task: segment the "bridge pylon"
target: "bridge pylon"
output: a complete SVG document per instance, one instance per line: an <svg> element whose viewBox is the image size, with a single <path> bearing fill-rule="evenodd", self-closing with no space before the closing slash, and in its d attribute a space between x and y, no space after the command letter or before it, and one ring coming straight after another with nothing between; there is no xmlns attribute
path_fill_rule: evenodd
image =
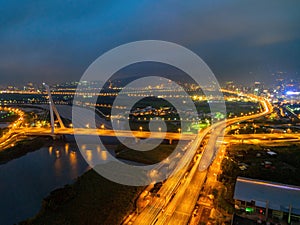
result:
<svg viewBox="0 0 300 225"><path fill-rule="evenodd" d="M51 134L54 135L55 128L54 115L55 114L59 123L61 128L65 128L65 127L62 120L54 103L51 93L50 88L47 84L43 83L44 86L47 92L47 94L49 98L50 119L51 127Z"/></svg>

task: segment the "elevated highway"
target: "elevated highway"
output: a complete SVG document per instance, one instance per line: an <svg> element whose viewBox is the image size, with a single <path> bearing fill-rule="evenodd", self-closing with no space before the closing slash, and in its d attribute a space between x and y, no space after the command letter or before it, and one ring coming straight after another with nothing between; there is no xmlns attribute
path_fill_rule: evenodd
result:
<svg viewBox="0 0 300 225"><path fill-rule="evenodd" d="M267 115L273 111L273 107L267 100L256 97L263 107L263 112L257 114L235 118L219 122L206 129L199 134L183 158L185 165L178 173L166 180L159 192L159 198L154 197L150 203L145 208L142 212L137 215L133 216L133 220L127 220L128 224L134 224L138 225L143 224L147 225L158 224L187 224L192 214L193 208L197 200L204 181L206 176L207 170L218 153L218 149L221 144L219 140L223 140L224 129L227 127L239 122L250 120ZM189 166L196 154L196 153L204 139L207 135L211 135L208 143L206 143L205 150L193 165L192 169L188 170ZM200 178L201 182L195 185L195 179ZM184 179L185 173L188 173L188 177ZM191 185L192 189L188 189Z"/></svg>

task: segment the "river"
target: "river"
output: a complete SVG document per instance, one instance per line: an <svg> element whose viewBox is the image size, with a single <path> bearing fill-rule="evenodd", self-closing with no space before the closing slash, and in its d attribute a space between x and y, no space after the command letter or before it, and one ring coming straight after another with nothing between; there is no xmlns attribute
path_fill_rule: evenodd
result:
<svg viewBox="0 0 300 225"><path fill-rule="evenodd" d="M11 225L36 215L41 207L42 199L49 195L50 192L55 189L71 183L75 181L75 179L90 168L83 158L78 150L75 143L66 143L58 142L49 147L43 147L20 158L12 160L7 163L0 166L0 225Z"/></svg>

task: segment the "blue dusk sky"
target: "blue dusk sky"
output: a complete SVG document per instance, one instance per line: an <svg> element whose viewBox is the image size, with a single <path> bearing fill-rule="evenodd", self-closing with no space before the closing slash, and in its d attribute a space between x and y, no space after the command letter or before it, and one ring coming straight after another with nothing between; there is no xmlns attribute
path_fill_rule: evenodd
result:
<svg viewBox="0 0 300 225"><path fill-rule="evenodd" d="M146 0L128 1L81 0L77 1L67 0L36 1L30 0L0 0L0 84L20 84L30 81L38 83L45 81L51 83L79 80L85 70L96 58L105 52L121 44L137 40L154 39L174 42L184 46L197 53L210 67L220 81L232 80L247 83L257 80L269 82L275 78L271 74L278 71L287 71L287 76L296 77L300 71L300 0L242 0L210 0L204 1L200 0L190 1L169 0L155 1Z"/></svg>

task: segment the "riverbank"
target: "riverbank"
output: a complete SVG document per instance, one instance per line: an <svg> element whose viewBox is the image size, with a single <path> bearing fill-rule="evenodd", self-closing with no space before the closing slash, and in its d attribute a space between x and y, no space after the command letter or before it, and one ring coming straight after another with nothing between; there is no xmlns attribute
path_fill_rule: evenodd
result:
<svg viewBox="0 0 300 225"><path fill-rule="evenodd" d="M71 184L55 190L50 193L50 195L40 202L41 207L39 213L33 218L29 219L24 222L19 223L23 225L46 224L70 224L74 225L103 224L120 224L127 215L135 209L135 200L143 189L143 187L131 187L118 184L109 181L102 177L92 170L90 170L76 179L75 182L63 182ZM55 145L59 146L60 141L53 142L52 138L42 137L35 137L33 138L19 141L12 147L0 152L0 164L4 164L9 161L24 156L29 152L33 152L44 147ZM60 157L53 161L56 174L69 174L77 173L78 169L77 164L79 159L76 155L76 150L68 144L63 144L63 149L57 148L60 152ZM61 171L60 163L63 158L71 163L73 169L69 171L65 169ZM48 152L50 161L52 161L56 153ZM43 160L44 150L39 154L39 159ZM6 221L9 221L12 215L5 217ZM36 157L32 158L36 163ZM69 148L74 150L70 153ZM40 170L42 175L44 170ZM33 182L39 182L39 179ZM50 170L52 164L50 162ZM27 191L25 187L24 193ZM46 166L49 163L45 162ZM25 198L30 197L25 195Z"/></svg>
<svg viewBox="0 0 300 225"><path fill-rule="evenodd" d="M30 152L32 152L38 149L39 149L48 143L52 140L50 137L34 137L34 138L22 140L17 142L15 146L6 149L2 151L0 151L0 164L3 164L8 162L11 160L22 157L23 156Z"/></svg>
<svg viewBox="0 0 300 225"><path fill-rule="evenodd" d="M127 215L135 209L135 200L143 189L143 187L134 187L118 184L110 181L102 177L93 170L89 170L77 179L75 183L71 185L67 185L63 188L55 190L47 197L43 201L42 207L39 213L33 218L20 223L20 225L91 225L109 225L120 224Z"/></svg>
<svg viewBox="0 0 300 225"><path fill-rule="evenodd" d="M176 144L171 145L169 144L160 144L160 145L152 150L148 151L136 151L128 148L123 145L118 146L115 151L116 157L116 158L121 159L128 160L134 162L150 165L161 162L162 161L172 154L172 153L176 147Z"/></svg>

